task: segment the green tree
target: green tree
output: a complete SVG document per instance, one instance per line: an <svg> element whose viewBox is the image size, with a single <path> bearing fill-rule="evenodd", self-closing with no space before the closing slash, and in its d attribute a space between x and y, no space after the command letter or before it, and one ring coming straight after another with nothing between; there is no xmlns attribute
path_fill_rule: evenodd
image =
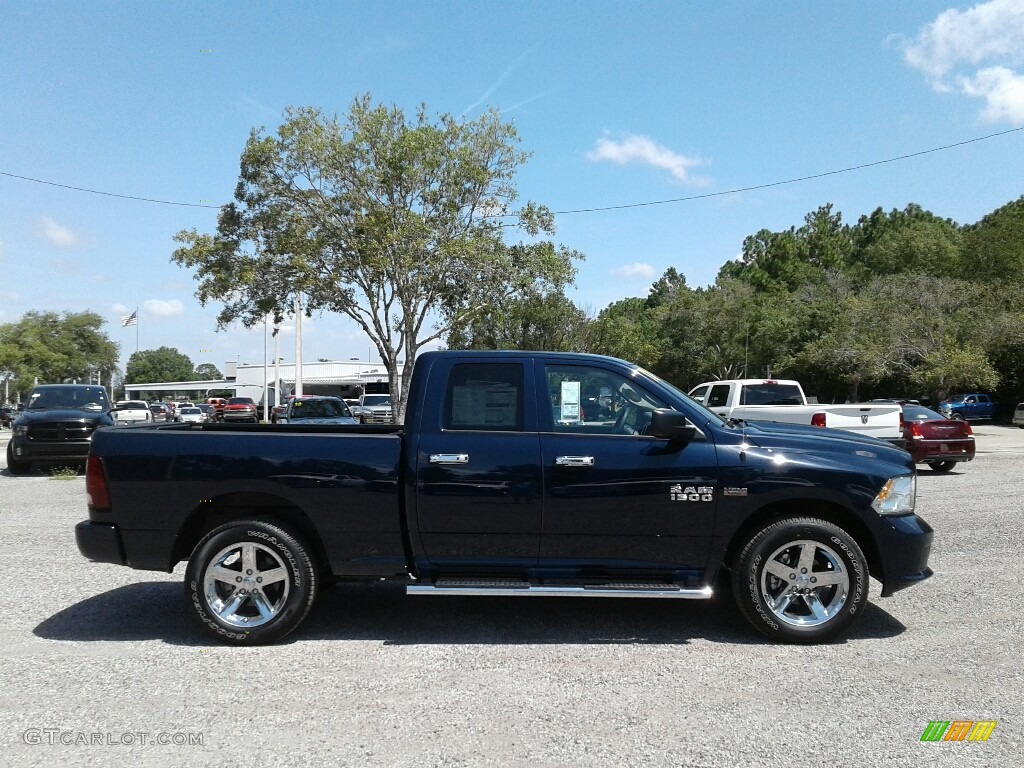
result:
<svg viewBox="0 0 1024 768"><path fill-rule="evenodd" d="M219 369L214 365L210 363L203 363L196 366L193 376L193 380L217 380L221 379L222 375Z"/></svg>
<svg viewBox="0 0 1024 768"><path fill-rule="evenodd" d="M980 349L959 343L951 337L947 337L941 346L928 352L921 363L914 371L910 379L929 394L934 403L958 391L970 390L991 391L999 385L999 375Z"/></svg>
<svg viewBox="0 0 1024 768"><path fill-rule="evenodd" d="M200 302L225 301L218 319L221 327L235 320L252 327L271 311L277 320L292 311L295 295L305 297L305 313L327 310L351 317L375 345L389 375L397 416L401 421L416 355L425 344L440 339L504 297L531 290L552 291L572 282L579 254L544 240L508 245L504 239L518 228L531 237L555 232L549 209L529 202L516 209L515 173L529 156L517 150L518 133L493 110L472 121L444 115L432 122L422 106L411 119L399 108L374 105L368 94L354 100L343 123L312 108L289 108L275 136L253 130L242 156L236 202L222 208L214 236L185 230L174 238L183 245L171 257L178 264L195 269ZM398 387L398 362L405 359L405 373Z"/></svg>
<svg viewBox="0 0 1024 768"><path fill-rule="evenodd" d="M173 348L163 346L153 350L144 350L133 353L128 360L124 380L125 384L159 383L164 382L182 382L195 380L193 364L188 356Z"/></svg>
<svg viewBox="0 0 1024 768"><path fill-rule="evenodd" d="M940 218L912 203L901 211L895 209L887 214L879 207L868 216L861 216L853 230L854 251L850 259L849 272L865 283L873 276L915 273L944 277L956 277L962 274L962 231L952 220Z"/></svg>
<svg viewBox="0 0 1024 768"><path fill-rule="evenodd" d="M0 326L0 385L5 381L14 391L26 394L37 379L41 383L84 382L100 380L107 384L116 368L119 348L101 329L104 321L100 315L89 311L77 313L67 311L62 313L30 311L17 322Z"/></svg>
<svg viewBox="0 0 1024 768"><path fill-rule="evenodd" d="M720 277L738 279L749 284L759 291L784 290L792 291L811 283L823 282L827 272L845 268L853 251L852 228L842 224L841 213L833 213L830 202L806 215L803 226L782 232L772 232L766 229L744 239L740 259L726 263L719 272Z"/></svg>
<svg viewBox="0 0 1024 768"><path fill-rule="evenodd" d="M964 277L979 280L1002 281L1024 281L1024 195L982 218L978 223L966 228L964 247Z"/></svg>
<svg viewBox="0 0 1024 768"><path fill-rule="evenodd" d="M600 312L590 324L585 345L581 351L608 355L631 361L652 369L656 367L660 354L657 323L652 310L647 305L647 300L640 298L628 298L613 303Z"/></svg>
<svg viewBox="0 0 1024 768"><path fill-rule="evenodd" d="M542 293L532 291L526 294L502 297L487 308L473 315L465 327L451 329L447 339L447 346L452 349L506 349L568 351L583 351L587 344L587 331L590 321L585 311L579 308L561 291Z"/></svg>

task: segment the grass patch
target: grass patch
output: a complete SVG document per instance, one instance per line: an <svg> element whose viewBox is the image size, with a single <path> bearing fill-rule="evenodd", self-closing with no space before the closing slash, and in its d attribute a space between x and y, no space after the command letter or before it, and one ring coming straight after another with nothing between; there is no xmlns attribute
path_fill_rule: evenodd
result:
<svg viewBox="0 0 1024 768"><path fill-rule="evenodd" d="M50 479L57 480L71 480L77 477L79 473L78 469L75 467L53 467L48 472Z"/></svg>

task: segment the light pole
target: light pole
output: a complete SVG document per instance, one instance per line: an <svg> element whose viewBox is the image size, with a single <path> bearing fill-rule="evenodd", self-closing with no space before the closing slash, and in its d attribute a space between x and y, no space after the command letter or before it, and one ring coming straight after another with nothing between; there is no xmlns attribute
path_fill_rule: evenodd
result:
<svg viewBox="0 0 1024 768"><path fill-rule="evenodd" d="M302 315L302 303L301 294L296 294L295 303L295 320L296 324L295 345L295 386L293 392L296 397L301 397L303 393L302 382L302 344L301 337Z"/></svg>

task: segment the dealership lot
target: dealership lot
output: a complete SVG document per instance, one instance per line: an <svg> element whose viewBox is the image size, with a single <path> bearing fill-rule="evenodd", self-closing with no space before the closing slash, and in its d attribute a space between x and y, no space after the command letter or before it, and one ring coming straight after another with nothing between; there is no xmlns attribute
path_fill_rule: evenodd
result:
<svg viewBox="0 0 1024 768"><path fill-rule="evenodd" d="M8 553L0 562L7 611L0 632L0 741L5 766L51 765L552 766L1018 766L1024 749L1024 620L1021 615L1021 554L1024 550L1024 430L1000 426L977 426L978 458L946 475L920 471L918 511L936 528L931 581L882 601L873 582L871 605L844 643L807 648L769 645L753 634L725 594L711 603L633 600L415 598L392 586L342 586L325 591L310 620L282 645L238 650L209 644L184 613L181 565L170 575L86 562L74 548L73 525L85 517L83 478L52 478L39 469L22 478L0 470L0 537ZM988 741L921 743L922 731L934 720L997 721ZM0 432L0 451L11 432Z"/></svg>

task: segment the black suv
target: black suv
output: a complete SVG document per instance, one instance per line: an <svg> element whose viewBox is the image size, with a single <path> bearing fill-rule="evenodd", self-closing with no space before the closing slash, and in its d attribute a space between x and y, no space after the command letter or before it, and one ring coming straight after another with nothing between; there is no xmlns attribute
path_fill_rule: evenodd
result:
<svg viewBox="0 0 1024 768"><path fill-rule="evenodd" d="M114 423L110 415L111 405L104 387L92 385L58 384L37 386L32 391L24 411L13 423L13 433L7 448L7 467L12 474L22 474L28 472L33 462L45 462L53 464L84 464L88 455L93 432L100 426L110 426Z"/></svg>

